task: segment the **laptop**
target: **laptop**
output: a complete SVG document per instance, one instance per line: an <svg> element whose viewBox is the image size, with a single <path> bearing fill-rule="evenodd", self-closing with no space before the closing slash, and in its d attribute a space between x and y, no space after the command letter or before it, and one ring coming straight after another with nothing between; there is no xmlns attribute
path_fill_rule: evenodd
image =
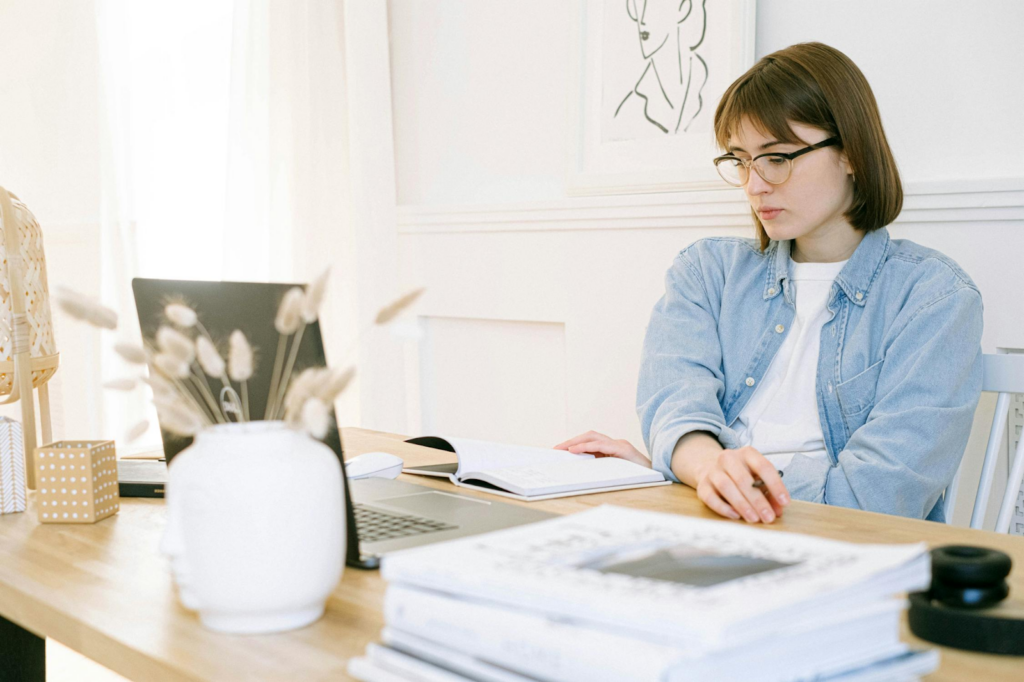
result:
<svg viewBox="0 0 1024 682"><path fill-rule="evenodd" d="M342 466L347 522L347 565L359 568L377 568L381 556L390 552L543 520L555 514L497 501L479 499L453 491L449 492L397 480L372 478L349 481ZM277 347L278 334L273 324L279 304L287 290L298 285L275 283L222 282L134 278L132 286L143 338L154 338L158 327L165 322L162 309L170 302L182 302L197 311L200 320L215 340L227 339L234 329L242 330L258 354L261 348L264 362L258 362L248 385L251 416L263 415L274 367L265 357ZM326 360L318 321L305 329L299 348L295 368L296 374L305 368L326 366ZM164 456L168 466L175 456L191 443L191 439L172 435L162 430ZM340 433L332 410L332 427L324 441L344 462Z"/></svg>

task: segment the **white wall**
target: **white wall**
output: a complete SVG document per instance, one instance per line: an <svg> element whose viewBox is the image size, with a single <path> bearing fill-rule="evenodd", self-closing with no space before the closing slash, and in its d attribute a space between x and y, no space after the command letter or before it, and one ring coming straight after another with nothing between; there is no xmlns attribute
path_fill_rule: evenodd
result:
<svg viewBox="0 0 1024 682"><path fill-rule="evenodd" d="M0 26L4 26L4 38L0 43L0 62L3 66L0 95L0 183L19 196L33 212L43 229L50 290L61 284L98 296L100 287L99 252L100 180L98 59L93 2L0 0ZM53 319L61 366L51 383L55 437L114 437L94 430L99 423L99 375L97 369L100 344L99 333L55 314ZM20 420L20 406L7 407L3 412Z"/></svg>
<svg viewBox="0 0 1024 682"><path fill-rule="evenodd" d="M693 202L719 200L698 192L570 199L564 189L567 149L573 138L566 111L571 93L572 29L578 18L578 2L546 0L484 1L390 0L391 81L398 210L399 278L429 288L419 313L428 341L407 354L408 428L485 435L541 445L593 428L641 443L633 402L642 336L651 306L663 290L663 275L675 254L692 241L710 235L752 235L739 194L714 223L697 218ZM1019 292L1024 290L1018 254L1024 253L1024 174L1019 165L1024 139L1019 113L1024 107L1024 46L1018 39L1024 4L1008 0L980 3L873 0L869 2L761 0L757 4L756 57L799 41L820 40L843 50L862 68L872 85L908 191L904 212L891 233L938 249L956 258L977 281L986 303L985 352L1000 346L1024 346L1024 325ZM992 401L983 401L977 421L983 432L990 422ZM985 432L974 436L969 451L983 449ZM976 483L977 473L960 487L966 496Z"/></svg>

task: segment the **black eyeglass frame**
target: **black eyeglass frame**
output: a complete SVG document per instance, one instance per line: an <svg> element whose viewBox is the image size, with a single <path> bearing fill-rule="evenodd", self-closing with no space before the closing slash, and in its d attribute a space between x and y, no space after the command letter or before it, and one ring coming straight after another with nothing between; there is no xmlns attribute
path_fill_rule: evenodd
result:
<svg viewBox="0 0 1024 682"><path fill-rule="evenodd" d="M722 162L728 160L739 161L748 172L748 177L742 184L733 186L743 187L749 180L749 172L751 167L769 184L778 185L782 184L788 180L792 172L792 161L798 157L815 150L840 144L841 140L839 136L833 136L820 142L790 153L770 152L753 157L750 161L745 161L731 153L717 157L713 161L721 177L722 175L718 165ZM789 170L785 179L779 182L772 182L763 176L754 164L757 160L764 157L779 157L790 161ZM732 185L727 179L723 175L723 180Z"/></svg>

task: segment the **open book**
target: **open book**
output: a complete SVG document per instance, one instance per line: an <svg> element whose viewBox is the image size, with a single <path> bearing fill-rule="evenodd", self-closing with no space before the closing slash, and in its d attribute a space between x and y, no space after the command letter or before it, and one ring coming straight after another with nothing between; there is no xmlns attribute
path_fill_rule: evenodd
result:
<svg viewBox="0 0 1024 682"><path fill-rule="evenodd" d="M419 437L406 442L456 453L458 464L406 467L402 473L447 477L456 485L517 499L529 501L669 484L662 474L649 468L614 457L595 458L591 455L579 455L561 450L513 445L458 438Z"/></svg>

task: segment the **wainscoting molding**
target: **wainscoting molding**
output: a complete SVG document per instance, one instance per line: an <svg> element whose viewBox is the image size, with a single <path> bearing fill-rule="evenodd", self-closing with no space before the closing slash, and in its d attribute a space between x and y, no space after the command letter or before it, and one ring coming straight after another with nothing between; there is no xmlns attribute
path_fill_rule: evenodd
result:
<svg viewBox="0 0 1024 682"><path fill-rule="evenodd" d="M701 228L739 228L751 226L750 209L740 189L725 188L721 190L571 198L563 200L494 205L423 206L399 206L397 212L398 234L501 232L523 232L561 230ZM988 180L937 181L905 183L904 209L895 224L1010 221L1024 221L1024 178L999 178Z"/></svg>

